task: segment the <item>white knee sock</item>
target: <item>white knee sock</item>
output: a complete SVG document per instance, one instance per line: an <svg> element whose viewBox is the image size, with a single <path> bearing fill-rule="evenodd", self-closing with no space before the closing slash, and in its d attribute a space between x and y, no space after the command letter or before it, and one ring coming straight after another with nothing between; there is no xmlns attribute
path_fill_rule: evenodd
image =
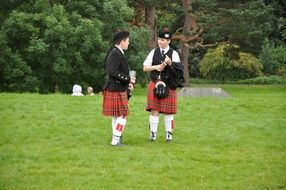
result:
<svg viewBox="0 0 286 190"><path fill-rule="evenodd" d="M115 123L113 130L113 136L111 144L114 145L116 145L120 140L122 134L124 130L124 128L126 124L126 119L122 118L123 117L118 117Z"/></svg>
<svg viewBox="0 0 286 190"><path fill-rule="evenodd" d="M159 116L154 116L150 115L149 118L150 128L150 132L152 132L154 136L153 140L154 139L155 141L157 132L159 120Z"/></svg>
<svg viewBox="0 0 286 190"><path fill-rule="evenodd" d="M157 130L159 121L159 116L154 116L150 115L149 118L150 127L150 131L155 132L156 134Z"/></svg>
<svg viewBox="0 0 286 190"><path fill-rule="evenodd" d="M118 117L114 116L113 118L112 116L112 133L115 129L115 124Z"/></svg>
<svg viewBox="0 0 286 190"><path fill-rule="evenodd" d="M168 139L172 140L172 131L174 127L174 115L164 115L165 125L166 135L166 139Z"/></svg>

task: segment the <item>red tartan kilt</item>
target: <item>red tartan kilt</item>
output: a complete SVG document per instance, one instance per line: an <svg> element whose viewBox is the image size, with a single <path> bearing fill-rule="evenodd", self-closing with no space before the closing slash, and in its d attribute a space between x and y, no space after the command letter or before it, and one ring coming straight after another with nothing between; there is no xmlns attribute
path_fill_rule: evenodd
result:
<svg viewBox="0 0 286 190"><path fill-rule="evenodd" d="M127 91L123 92L114 92L106 90L103 93L103 114L107 116L118 116L116 117L123 116L127 116L129 112L128 111L128 102Z"/></svg>
<svg viewBox="0 0 286 190"><path fill-rule="evenodd" d="M155 110L160 112L158 113L175 114L176 114L177 110L177 95L176 90L173 90L169 88L169 94L166 98L160 99L156 98L154 95L154 93L155 83L151 81L148 86L148 91L147 102L146 111L148 111Z"/></svg>

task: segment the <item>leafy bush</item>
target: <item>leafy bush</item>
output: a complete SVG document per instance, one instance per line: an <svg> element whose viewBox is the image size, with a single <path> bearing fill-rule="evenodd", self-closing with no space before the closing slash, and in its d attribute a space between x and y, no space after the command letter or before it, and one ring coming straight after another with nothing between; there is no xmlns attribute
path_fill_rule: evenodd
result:
<svg viewBox="0 0 286 190"><path fill-rule="evenodd" d="M250 54L246 53L239 53L236 47L231 45L225 44L227 45L221 45L214 49L210 49L206 54L200 63L200 71L204 78L209 79L214 79L223 81L228 80L236 80L250 78L260 76L262 75L261 68L262 70L262 65L257 58Z"/></svg>
<svg viewBox="0 0 286 190"><path fill-rule="evenodd" d="M262 48L262 51L260 55L259 56L260 61L263 65L263 72L267 75L278 75L283 76L281 75L286 75L286 47L282 45L275 45L274 43L267 40L266 40Z"/></svg>
<svg viewBox="0 0 286 190"><path fill-rule="evenodd" d="M248 79L238 81L239 84L286 84L286 76L278 76L274 75L272 76L265 76L259 77Z"/></svg>

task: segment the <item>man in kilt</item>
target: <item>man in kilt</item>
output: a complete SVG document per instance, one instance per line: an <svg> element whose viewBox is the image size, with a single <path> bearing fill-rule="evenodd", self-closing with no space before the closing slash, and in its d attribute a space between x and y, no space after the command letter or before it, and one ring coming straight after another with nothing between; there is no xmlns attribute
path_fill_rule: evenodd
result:
<svg viewBox="0 0 286 190"><path fill-rule="evenodd" d="M135 77L130 77L128 64L124 56L124 50L128 50L129 40L129 31L119 31L113 36L113 40L115 45L111 47L107 54L106 59L106 69L108 76L107 80L103 88L103 114L107 116L112 116L112 131L113 135L112 138L111 145L116 146L122 146L121 137L125 127L127 119L128 111L128 98L127 89L132 88L135 83Z"/></svg>
<svg viewBox="0 0 286 190"><path fill-rule="evenodd" d="M148 55L143 64L143 70L146 72L150 72L150 76L151 80L148 86L148 90L146 110L150 112L149 120L150 134L150 141L152 142L156 140L157 136L157 131L159 120L159 114L162 113L164 114L165 127L166 133L166 141L171 143L173 136L172 132L174 128L174 115L177 111L177 99L176 88L172 88L169 81L173 79L170 76L171 68L173 63L180 64L180 59L178 53L169 46L171 41L172 35L167 28L166 28L159 32L158 37L158 47L152 50ZM166 98L159 98L154 95L154 89L156 84L160 79L167 85L169 93Z"/></svg>

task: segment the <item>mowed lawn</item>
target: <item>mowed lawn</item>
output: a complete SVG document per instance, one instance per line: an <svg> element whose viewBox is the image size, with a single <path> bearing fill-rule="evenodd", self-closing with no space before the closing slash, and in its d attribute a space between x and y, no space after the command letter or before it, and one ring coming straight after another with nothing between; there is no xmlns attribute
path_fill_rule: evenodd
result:
<svg viewBox="0 0 286 190"><path fill-rule="evenodd" d="M0 93L0 189L18 190L43 189L140 189L218 189L243 190L286 189L286 86L255 86L221 85L232 97L225 99L207 97L201 98L178 98L178 112L175 118L175 127L173 141L170 145L165 142L164 118L160 116L160 120L157 143L150 143L148 139L149 134L148 123L149 113L145 111L146 96L146 88L136 88L130 103L130 113L123 138L126 147L110 147L111 133L111 118L103 116L101 112L102 96L98 95L91 97L73 97L69 95L53 94L49 95Z"/></svg>

